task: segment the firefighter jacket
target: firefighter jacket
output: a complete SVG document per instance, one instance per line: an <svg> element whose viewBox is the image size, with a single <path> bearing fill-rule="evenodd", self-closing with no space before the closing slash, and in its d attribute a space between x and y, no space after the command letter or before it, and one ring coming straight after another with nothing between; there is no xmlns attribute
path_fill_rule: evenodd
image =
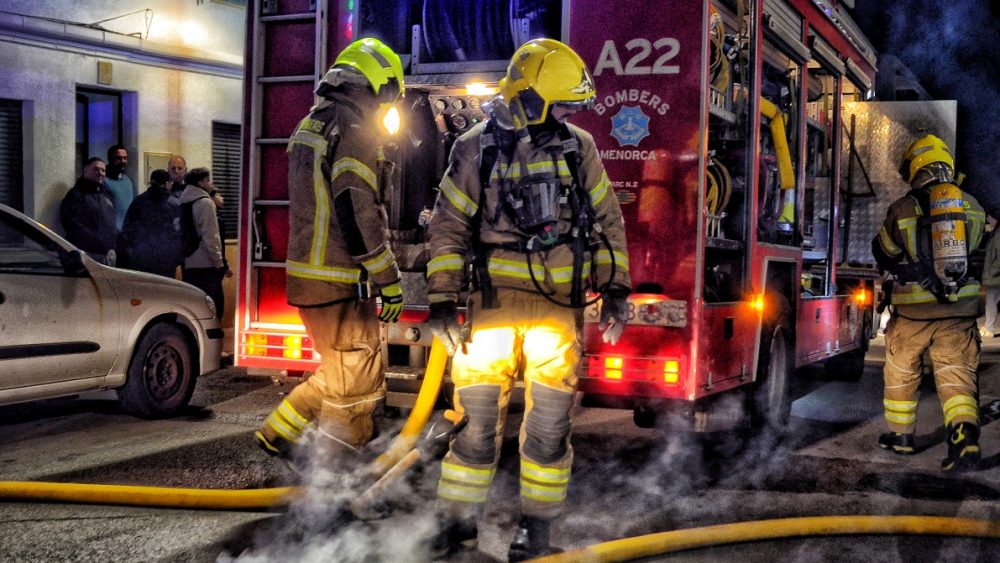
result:
<svg viewBox="0 0 1000 563"><path fill-rule="evenodd" d="M546 250L525 252L513 247L527 238L504 206L501 193L503 182L516 182L524 176L557 177L562 187L568 189L573 183L559 136L552 134L540 141L518 142L511 155L502 149L489 175L488 185L482 187L480 178L481 136L488 134L485 122L477 125L456 140L452 149L449 165L442 180L428 232L431 252L427 273L429 302L455 301L466 282L464 265L476 248L485 253L487 270L493 287L537 292L536 281L545 292L565 302L571 295L574 256L571 243L573 212L569 205L560 202L557 227L560 241ZM570 124L569 129L578 144L579 162L578 175L595 216L597 225L609 242L610 249L600 243L594 227L583 260L582 276L585 288L593 266L597 288L607 283L614 270L611 287L631 290L624 225L619 204L599 157L592 135Z"/></svg>
<svg viewBox="0 0 1000 563"><path fill-rule="evenodd" d="M914 271L919 263L918 248L921 237L930 237L929 233L922 234L918 232L919 219L925 215L924 208L918 200L920 190L913 190L905 196L892 203L888 209L887 216L878 234L872 242L873 253L879 265L898 276L892 287L891 303L897 314L905 318L917 320L969 317L975 318L982 314L979 280L970 274L965 284L960 288L957 302L944 303L917 281L899 274L903 271ZM966 217L967 247L970 252L979 246L984 230L986 216L984 209L975 198L963 191L964 206ZM934 276L933 272L924 271L924 276Z"/></svg>
<svg viewBox="0 0 1000 563"><path fill-rule="evenodd" d="M385 161L369 113L341 93L336 91L334 98L321 101L299 124L288 145L289 166L290 225L287 263L287 300L292 305L301 307L320 306L359 297L359 283L367 279L380 288L399 281L400 277L395 257L388 243L388 222L381 200L383 191L380 179L389 175L384 172L392 164Z"/></svg>

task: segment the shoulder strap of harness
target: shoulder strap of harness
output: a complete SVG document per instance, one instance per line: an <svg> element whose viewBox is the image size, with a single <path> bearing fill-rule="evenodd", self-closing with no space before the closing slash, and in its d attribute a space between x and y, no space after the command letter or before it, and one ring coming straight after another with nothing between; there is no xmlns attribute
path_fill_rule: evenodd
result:
<svg viewBox="0 0 1000 563"><path fill-rule="evenodd" d="M492 118L487 120L480 138L479 163L479 183L481 191L477 208L471 220L473 233L472 242L472 249L473 257L472 264L473 272L472 279L473 287L481 292L483 309L490 309L498 307L488 269L488 249L481 242L480 233L483 210L486 200L482 193L489 185L490 177L499 157L500 145L495 123Z"/></svg>

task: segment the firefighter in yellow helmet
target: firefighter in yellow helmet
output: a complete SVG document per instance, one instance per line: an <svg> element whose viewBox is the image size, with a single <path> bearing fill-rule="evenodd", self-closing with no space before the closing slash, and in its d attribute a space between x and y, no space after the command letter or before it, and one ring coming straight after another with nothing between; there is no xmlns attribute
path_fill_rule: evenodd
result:
<svg viewBox="0 0 1000 563"><path fill-rule="evenodd" d="M900 174L913 188L890 206L882 228L872 242L873 253L879 265L894 275L890 299L891 315L886 334L886 360L884 372L884 399L885 417L890 431L879 438L879 446L897 454L907 455L915 453L914 440L923 354L928 350L947 431L948 454L941 464L944 471L963 471L975 468L981 456L978 442L979 422L977 371L981 344L976 319L982 313L978 275L970 270L968 256L980 243L985 223L985 212L975 198L959 189L954 179L954 163L949 147L935 135L925 135L910 144L904 153Z"/></svg>
<svg viewBox="0 0 1000 563"><path fill-rule="evenodd" d="M601 323L606 341L616 343L625 327L630 284L624 227L620 208L590 134L564 121L575 112L589 108L595 97L594 81L580 57L564 43L549 39L534 39L521 46L512 57L491 117L455 141L429 226L431 256L427 269L431 329L453 355L451 375L456 409L467 417L467 425L455 436L442 463L437 505L439 529L432 541L432 555L441 556L474 543L477 534L476 521L486 499L498 462L505 418L512 388L519 375L525 380L526 409L520 432L521 523L508 552L513 561L549 552L549 522L561 513L569 481L573 453L570 444L570 418L581 355L581 312L589 296L603 295ZM468 329L458 325L457 307L464 287L471 281L472 291L466 302ZM471 257L473 280L466 280L466 257Z"/></svg>
<svg viewBox="0 0 1000 563"><path fill-rule="evenodd" d="M298 125L288 144L289 168L290 227L286 266L288 302L297 308L314 347L323 361L315 374L293 390L268 418L256 435L257 443L267 452L287 459L305 431L315 426L318 431L317 445L333 459L348 460L373 436L372 412L385 395L384 375L380 351L379 321L395 322L401 313L403 297L396 260L387 241L387 217L381 201L383 168L392 164L385 161L381 144L385 132L379 129L386 116L398 115L392 106L403 93L403 69L398 55L377 39L364 38L344 48L315 90L321 100ZM361 288L367 280L378 290L382 305L380 313L374 298L367 298Z"/></svg>

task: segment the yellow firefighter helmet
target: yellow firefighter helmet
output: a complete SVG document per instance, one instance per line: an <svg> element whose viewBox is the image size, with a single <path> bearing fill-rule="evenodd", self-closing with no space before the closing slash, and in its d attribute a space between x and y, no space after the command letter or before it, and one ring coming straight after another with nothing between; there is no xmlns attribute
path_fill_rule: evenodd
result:
<svg viewBox="0 0 1000 563"><path fill-rule="evenodd" d="M372 38L362 38L350 44L339 54L329 70L320 82L317 94L322 96L327 92L326 88L348 83L369 85L380 103L393 104L404 91L403 67L399 56L390 48L380 40Z"/></svg>
<svg viewBox="0 0 1000 563"><path fill-rule="evenodd" d="M510 107L515 126L519 129L545 121L552 106L558 104L590 109L596 96L593 78L579 55L568 46L554 39L541 38L528 41L515 52L508 67L506 76L499 82L500 93Z"/></svg>
<svg viewBox="0 0 1000 563"><path fill-rule="evenodd" d="M946 143L935 135L927 134L912 142L904 152L902 161L899 170L901 176L908 183L912 183L919 170L932 164L939 163L947 166L949 172L954 172L954 160L950 149Z"/></svg>

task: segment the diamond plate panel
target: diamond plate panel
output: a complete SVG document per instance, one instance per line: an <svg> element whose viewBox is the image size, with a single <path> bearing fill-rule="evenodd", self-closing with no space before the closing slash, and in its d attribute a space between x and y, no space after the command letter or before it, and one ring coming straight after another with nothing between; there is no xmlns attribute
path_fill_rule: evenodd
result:
<svg viewBox="0 0 1000 563"><path fill-rule="evenodd" d="M861 164L856 159L849 177L849 138L844 135L841 189L842 214L847 211L845 203L848 190L855 194L870 193L862 168L868 174L875 197L853 197L849 212L850 224L846 258L849 263L875 264L871 252L871 240L876 236L890 204L908 191L909 187L899 176L898 171L901 155L910 142L928 132L941 137L954 151L957 119L957 102L952 100L938 101L892 102L846 102L843 108L843 122L848 129L854 116L856 148ZM841 239L837 256L844 256ZM843 238L843 221L841 221L840 237Z"/></svg>

